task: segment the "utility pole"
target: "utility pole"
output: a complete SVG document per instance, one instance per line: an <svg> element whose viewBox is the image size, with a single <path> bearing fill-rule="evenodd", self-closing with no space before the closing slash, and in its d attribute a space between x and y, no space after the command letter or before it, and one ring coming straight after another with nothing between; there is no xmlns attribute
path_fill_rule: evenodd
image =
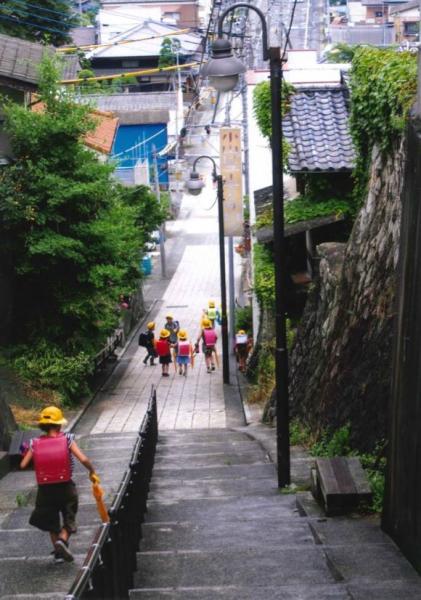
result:
<svg viewBox="0 0 421 600"><path fill-rule="evenodd" d="M159 242L160 248L161 270L161 277L166 279L166 267L165 244L165 225L161 225L159 228ZM159 203L161 203L161 200L159 183L158 164L156 148L153 144L153 158L154 176L155 192Z"/></svg>

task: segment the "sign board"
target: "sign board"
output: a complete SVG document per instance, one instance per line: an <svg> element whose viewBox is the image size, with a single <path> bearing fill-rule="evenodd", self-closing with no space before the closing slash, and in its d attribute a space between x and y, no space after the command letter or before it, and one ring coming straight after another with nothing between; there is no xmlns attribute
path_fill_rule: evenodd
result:
<svg viewBox="0 0 421 600"><path fill-rule="evenodd" d="M243 235L243 204L242 181L242 163L241 140L241 128L232 128L224 127L220 129L220 169L223 180L224 206L224 231L226 236L239 236Z"/></svg>

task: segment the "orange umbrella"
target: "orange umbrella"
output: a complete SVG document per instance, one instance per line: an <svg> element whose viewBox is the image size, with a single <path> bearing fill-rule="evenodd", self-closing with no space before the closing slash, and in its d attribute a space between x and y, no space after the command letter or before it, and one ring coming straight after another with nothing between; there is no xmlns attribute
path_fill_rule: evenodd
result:
<svg viewBox="0 0 421 600"><path fill-rule="evenodd" d="M107 523L110 521L107 509L105 504L103 500L104 492L100 485L97 483L92 484L92 492L97 504L97 509L100 517L103 523Z"/></svg>

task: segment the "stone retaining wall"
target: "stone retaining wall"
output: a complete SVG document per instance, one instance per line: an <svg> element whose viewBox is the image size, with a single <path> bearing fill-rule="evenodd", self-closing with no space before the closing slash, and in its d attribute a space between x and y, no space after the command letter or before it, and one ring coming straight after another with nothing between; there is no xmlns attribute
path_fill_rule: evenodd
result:
<svg viewBox="0 0 421 600"><path fill-rule="evenodd" d="M391 359L395 303L395 272L398 259L401 204L401 191L404 163L404 151L402 143L392 157L384 160L377 149L373 151L371 174L367 199L360 211L347 244L331 243L322 244L317 248L321 257L320 276L310 293L290 359L291 413L299 417L315 431L327 426L337 427L351 421L353 442L363 449L370 449L376 440L385 436L387 407L390 393Z"/></svg>

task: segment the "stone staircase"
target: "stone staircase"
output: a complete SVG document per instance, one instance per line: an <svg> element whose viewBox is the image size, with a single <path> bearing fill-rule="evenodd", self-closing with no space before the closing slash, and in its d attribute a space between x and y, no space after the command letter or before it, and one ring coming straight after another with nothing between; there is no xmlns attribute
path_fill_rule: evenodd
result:
<svg viewBox="0 0 421 600"><path fill-rule="evenodd" d="M298 506L295 494L282 494L277 490L275 470L261 444L244 432L222 430L167 431L160 433L158 448L148 504L148 512L137 560L138 568L130 595L131 600L260 600L395 600L402 597L412 600L421 598L420 578L388 537L382 533L376 519L325 518L307 495Z"/></svg>
<svg viewBox="0 0 421 600"><path fill-rule="evenodd" d="M75 563L55 565L50 555L51 549L48 535L32 527L27 523L32 509L36 493L34 472L30 471L10 473L0 480L0 599L34 600L41 599L52 600L63 599L82 564L100 521L92 494L92 488L86 469L76 461L74 478L79 490L78 533L71 538L71 549L75 556ZM101 485L106 493L105 500L109 504L118 488L124 472L128 466L133 448L137 437L136 433L125 434L119 433L86 436L78 439L78 443L92 461L101 478Z"/></svg>

